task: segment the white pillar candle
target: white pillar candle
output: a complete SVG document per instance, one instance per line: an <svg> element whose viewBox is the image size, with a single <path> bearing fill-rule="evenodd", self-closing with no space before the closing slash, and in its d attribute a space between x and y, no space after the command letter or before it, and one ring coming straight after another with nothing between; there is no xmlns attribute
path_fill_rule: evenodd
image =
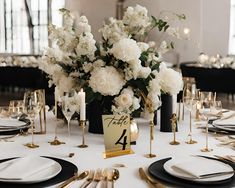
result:
<svg viewBox="0 0 235 188"><path fill-rule="evenodd" d="M85 121L86 119L86 110L85 97L85 93L82 88L80 92L79 91L80 105L80 120Z"/></svg>

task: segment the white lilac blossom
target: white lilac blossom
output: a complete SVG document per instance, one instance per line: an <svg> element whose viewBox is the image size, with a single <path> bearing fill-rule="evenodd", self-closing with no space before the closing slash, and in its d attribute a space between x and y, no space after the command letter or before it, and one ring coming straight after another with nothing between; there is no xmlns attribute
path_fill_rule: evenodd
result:
<svg viewBox="0 0 235 188"><path fill-rule="evenodd" d="M109 44L113 44L124 38L128 38L128 32L127 32L123 22L119 20L114 19L116 18L111 17L109 20L109 24L104 24L104 25L99 31L101 32L104 39L105 40L109 42Z"/></svg>
<svg viewBox="0 0 235 188"><path fill-rule="evenodd" d="M78 36L84 33L90 33L91 31L91 27L88 23L88 21L86 17L87 16L81 16L79 19L79 21L76 28L75 27L75 32L77 36Z"/></svg>
<svg viewBox="0 0 235 188"><path fill-rule="evenodd" d="M131 32L138 35L143 35L145 32L146 28L148 28L151 24L151 20L149 16L148 17L148 12L146 8L139 5L135 6L137 7L128 7L126 12L124 14L123 19L123 23L127 25L128 25L129 32Z"/></svg>
<svg viewBox="0 0 235 188"><path fill-rule="evenodd" d="M125 84L125 82L123 78L123 75L118 72L114 67L110 66L106 66L106 67L97 68L95 69L91 72L91 76L89 82L90 87L91 87L94 92L98 92L105 96L109 95L112 96L117 95Z"/></svg>
<svg viewBox="0 0 235 188"><path fill-rule="evenodd" d="M94 54L96 50L95 41L93 38L93 35L90 33L89 32L82 34L79 38L79 42L76 48L76 53L78 57L83 56L81 55L86 56L90 57L88 58L92 60L94 59Z"/></svg>

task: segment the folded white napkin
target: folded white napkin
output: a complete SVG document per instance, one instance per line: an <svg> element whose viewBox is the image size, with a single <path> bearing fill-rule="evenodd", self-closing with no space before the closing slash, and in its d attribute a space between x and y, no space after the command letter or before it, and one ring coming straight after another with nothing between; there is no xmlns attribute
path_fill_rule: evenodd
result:
<svg viewBox="0 0 235 188"><path fill-rule="evenodd" d="M25 157L19 158L4 162L0 164L0 179L9 179L20 180L30 176L36 173L46 169L50 167L56 162L50 159L37 156L27 156Z"/></svg>
<svg viewBox="0 0 235 188"><path fill-rule="evenodd" d="M172 169L178 172L183 172L193 177L191 178L200 178L200 176L214 173L227 172L231 171L231 169L225 164L219 162L215 160L208 159L201 157L194 157L190 158L185 160L187 161L184 161L177 163L172 166Z"/></svg>
<svg viewBox="0 0 235 188"><path fill-rule="evenodd" d="M214 120L216 121L212 122L216 125L223 125L221 126L226 125L234 126L235 128L235 116L227 119Z"/></svg>
<svg viewBox="0 0 235 188"><path fill-rule="evenodd" d="M7 127L15 127L24 126L25 124L25 122L17 120L18 119L4 118L0 118L0 126L2 127L6 126Z"/></svg>

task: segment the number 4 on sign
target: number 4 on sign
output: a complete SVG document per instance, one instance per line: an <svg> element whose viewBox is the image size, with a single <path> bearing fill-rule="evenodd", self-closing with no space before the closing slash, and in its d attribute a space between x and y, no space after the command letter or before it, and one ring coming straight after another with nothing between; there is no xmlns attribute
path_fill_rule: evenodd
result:
<svg viewBox="0 0 235 188"><path fill-rule="evenodd" d="M116 145L120 144L121 146L122 144L122 150L125 150L126 148L127 142L127 138L126 131L128 130L124 129L121 136L115 144ZM120 141L123 139L123 142Z"/></svg>

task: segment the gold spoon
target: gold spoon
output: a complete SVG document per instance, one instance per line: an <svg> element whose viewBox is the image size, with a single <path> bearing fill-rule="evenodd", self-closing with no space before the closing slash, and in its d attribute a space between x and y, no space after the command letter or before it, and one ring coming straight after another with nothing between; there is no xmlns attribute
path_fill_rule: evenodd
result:
<svg viewBox="0 0 235 188"><path fill-rule="evenodd" d="M112 171L112 188L114 188L114 181L115 181L119 178L120 174L119 175L119 170L114 168Z"/></svg>
<svg viewBox="0 0 235 188"><path fill-rule="evenodd" d="M68 185L74 181L83 179L88 176L89 172L90 171L86 171L82 172L82 173L78 175L77 173L73 176L67 180L59 186L57 187L60 188L64 188Z"/></svg>

